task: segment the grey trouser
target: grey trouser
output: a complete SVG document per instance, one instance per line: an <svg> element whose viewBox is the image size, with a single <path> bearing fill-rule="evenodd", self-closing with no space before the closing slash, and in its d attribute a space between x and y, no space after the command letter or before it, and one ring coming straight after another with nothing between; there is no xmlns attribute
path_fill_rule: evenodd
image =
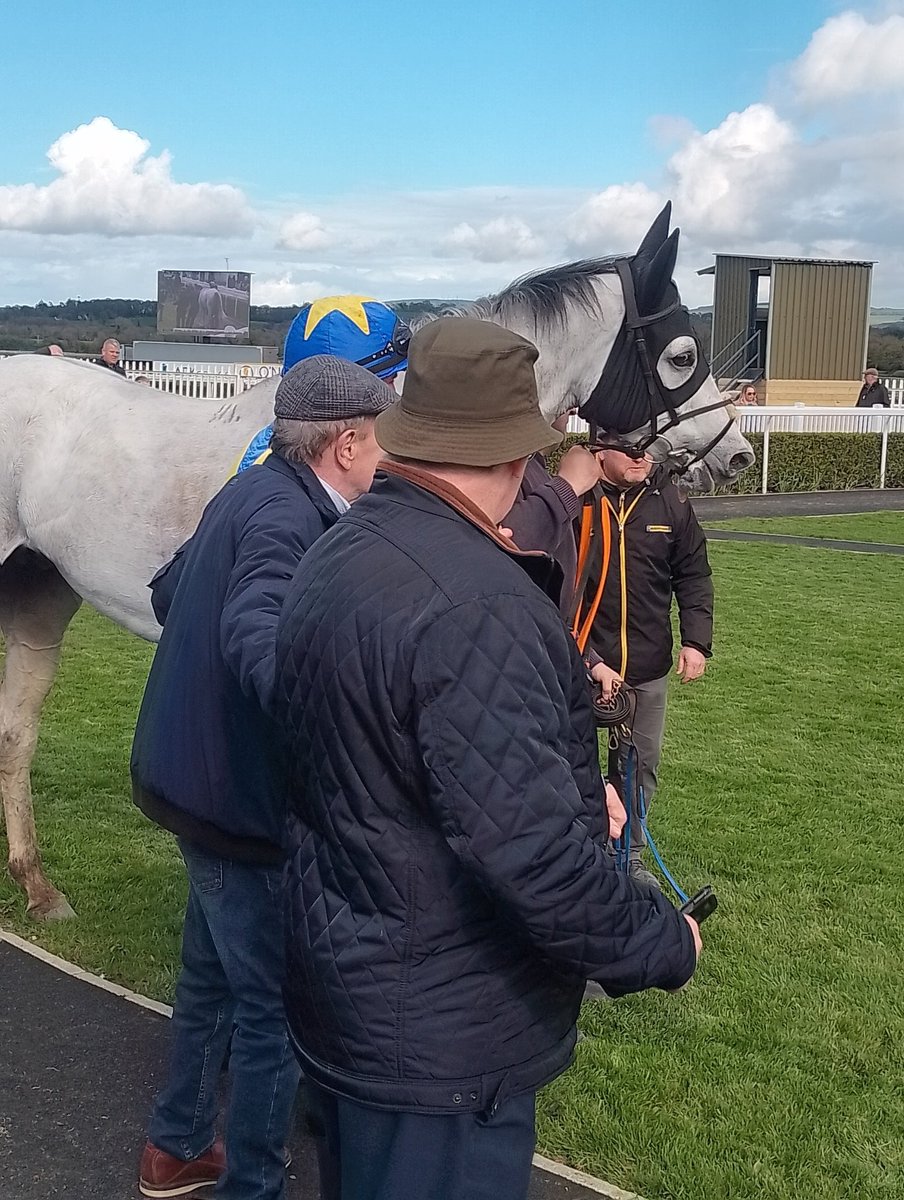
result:
<svg viewBox="0 0 904 1200"><path fill-rule="evenodd" d="M657 784L657 774L661 753L665 724L669 676L632 687L635 697L635 711L633 727L633 741L637 751L640 780L643 791L647 815L650 811L652 800ZM631 820L631 852L637 855L647 843L641 827L640 816L636 802L632 805Z"/></svg>

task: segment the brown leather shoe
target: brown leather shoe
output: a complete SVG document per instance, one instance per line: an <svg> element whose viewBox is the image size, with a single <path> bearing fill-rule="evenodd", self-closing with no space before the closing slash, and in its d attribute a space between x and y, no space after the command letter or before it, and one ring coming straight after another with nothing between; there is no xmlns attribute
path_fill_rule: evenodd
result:
<svg viewBox="0 0 904 1200"><path fill-rule="evenodd" d="M139 1173L139 1189L142 1195L158 1200L189 1195L198 1189L214 1186L226 1169L225 1148L221 1139L217 1139L207 1152L195 1159L187 1161L172 1156L148 1142L143 1151Z"/></svg>

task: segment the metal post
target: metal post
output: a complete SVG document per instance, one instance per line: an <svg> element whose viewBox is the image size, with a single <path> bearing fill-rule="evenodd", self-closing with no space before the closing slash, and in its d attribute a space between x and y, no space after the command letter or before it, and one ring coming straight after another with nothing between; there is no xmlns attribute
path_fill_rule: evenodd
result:
<svg viewBox="0 0 904 1200"><path fill-rule="evenodd" d="M762 459L762 477L761 494L767 494L768 488L768 473L771 415L767 415L763 438Z"/></svg>
<svg viewBox="0 0 904 1200"><path fill-rule="evenodd" d="M879 486L880 489L884 489L886 485L886 476L888 449L889 431L889 416L885 416L883 420L883 426L881 444Z"/></svg>

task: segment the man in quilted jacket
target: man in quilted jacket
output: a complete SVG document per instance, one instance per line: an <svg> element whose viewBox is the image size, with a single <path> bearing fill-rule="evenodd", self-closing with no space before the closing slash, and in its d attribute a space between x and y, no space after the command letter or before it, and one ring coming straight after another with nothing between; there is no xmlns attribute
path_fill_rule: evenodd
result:
<svg viewBox="0 0 904 1200"><path fill-rule="evenodd" d="M615 871L606 852L608 821L585 668L557 608L562 572L545 554L521 552L497 527L514 502L528 457L557 440L537 408L534 345L497 325L466 319L440 319L413 336L404 396L376 419L377 437L389 457L366 495L304 556L284 603L277 639L276 713L290 758L286 1009L292 1038L322 1120L321 1185L324 1200L517 1199L527 1195L534 1138L535 1092L570 1065L585 980L595 980L614 996L651 987L679 990L696 969L698 929L663 898Z"/></svg>

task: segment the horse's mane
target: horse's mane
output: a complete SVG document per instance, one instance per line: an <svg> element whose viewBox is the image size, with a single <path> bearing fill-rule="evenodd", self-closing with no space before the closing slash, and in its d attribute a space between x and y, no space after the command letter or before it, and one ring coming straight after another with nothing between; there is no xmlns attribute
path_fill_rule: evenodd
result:
<svg viewBox="0 0 904 1200"><path fill-rule="evenodd" d="M470 303L450 306L440 314L430 314L415 324L415 329L441 315L467 316L504 323L508 319L517 317L528 320L537 328L563 327L569 305L578 305L593 317L600 316L599 301L592 283L598 275L614 273L617 256L612 256L571 262L523 275L496 294L480 298Z"/></svg>

